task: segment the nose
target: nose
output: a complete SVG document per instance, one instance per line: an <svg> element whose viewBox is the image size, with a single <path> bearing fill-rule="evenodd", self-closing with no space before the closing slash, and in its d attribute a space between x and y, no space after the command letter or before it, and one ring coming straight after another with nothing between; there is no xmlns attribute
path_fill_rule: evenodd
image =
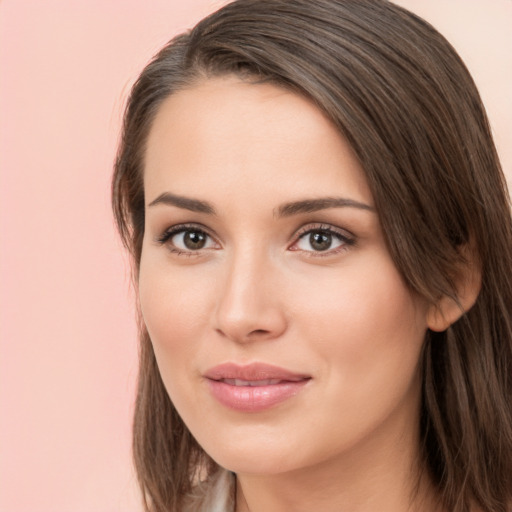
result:
<svg viewBox="0 0 512 512"><path fill-rule="evenodd" d="M287 321L279 289L279 274L265 257L245 254L234 258L228 263L220 291L216 312L216 330L223 336L238 343L244 343L276 339L284 333L287 327Z"/></svg>

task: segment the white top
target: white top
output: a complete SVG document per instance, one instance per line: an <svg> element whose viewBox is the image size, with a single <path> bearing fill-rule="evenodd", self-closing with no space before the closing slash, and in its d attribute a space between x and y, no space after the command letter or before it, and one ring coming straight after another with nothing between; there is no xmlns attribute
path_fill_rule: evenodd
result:
<svg viewBox="0 0 512 512"><path fill-rule="evenodd" d="M190 500L183 512L235 512L235 478L234 474L224 469L220 469L213 478L197 486L194 490L194 494L190 498Z"/></svg>

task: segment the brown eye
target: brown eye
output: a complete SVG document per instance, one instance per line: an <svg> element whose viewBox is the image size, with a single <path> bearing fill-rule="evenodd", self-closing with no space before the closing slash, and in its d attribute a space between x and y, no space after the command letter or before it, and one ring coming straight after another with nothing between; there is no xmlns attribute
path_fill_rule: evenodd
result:
<svg viewBox="0 0 512 512"><path fill-rule="evenodd" d="M202 232L198 231L185 231L183 234L183 243L186 248L190 250L199 250L203 248L206 244L208 238L206 234Z"/></svg>
<svg viewBox="0 0 512 512"><path fill-rule="evenodd" d="M293 250L299 250L310 254L321 253L333 254L356 243L354 239L330 227L319 227L306 230L302 232L297 241L291 248Z"/></svg>
<svg viewBox="0 0 512 512"><path fill-rule="evenodd" d="M192 227L176 226L167 231L163 236L158 239L159 243L168 247L172 252L185 253L191 253L203 250L215 248L218 246L209 234L202 230Z"/></svg>
<svg viewBox="0 0 512 512"><path fill-rule="evenodd" d="M313 250L318 251L324 251L330 249L333 241L333 237L331 233L324 232L318 231L320 232L314 232L310 233L309 238L309 243Z"/></svg>

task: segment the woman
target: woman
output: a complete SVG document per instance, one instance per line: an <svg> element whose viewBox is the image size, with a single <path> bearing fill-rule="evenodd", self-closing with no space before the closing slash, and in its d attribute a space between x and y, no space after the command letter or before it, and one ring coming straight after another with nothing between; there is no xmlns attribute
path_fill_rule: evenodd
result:
<svg viewBox="0 0 512 512"><path fill-rule="evenodd" d="M512 488L512 317L512 231L508 196L483 107L469 74L451 46L428 23L386 1L302 0L236 0L201 22L190 32L173 39L142 72L129 99L113 183L113 207L121 234L133 258L134 278L140 301L140 375L134 425L135 461L147 511L340 511L509 511Z"/></svg>

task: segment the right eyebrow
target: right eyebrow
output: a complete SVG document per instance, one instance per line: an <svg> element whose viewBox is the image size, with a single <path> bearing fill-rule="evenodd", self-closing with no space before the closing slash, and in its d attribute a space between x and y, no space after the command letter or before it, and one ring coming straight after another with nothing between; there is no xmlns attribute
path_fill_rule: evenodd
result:
<svg viewBox="0 0 512 512"><path fill-rule="evenodd" d="M148 208L160 204L173 206L195 212L213 215L217 215L212 205L208 202L183 196L172 194L168 192L164 192L155 199L149 203Z"/></svg>

